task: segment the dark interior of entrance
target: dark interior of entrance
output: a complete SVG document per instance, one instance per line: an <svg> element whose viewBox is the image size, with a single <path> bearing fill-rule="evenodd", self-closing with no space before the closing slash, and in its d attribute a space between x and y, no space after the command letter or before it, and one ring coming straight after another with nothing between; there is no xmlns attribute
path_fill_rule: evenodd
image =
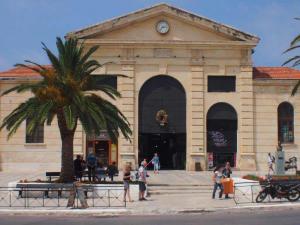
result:
<svg viewBox="0 0 300 225"><path fill-rule="evenodd" d="M185 153L186 155L185 149L186 135L178 133L177 134L167 133L159 133L155 134L140 134L141 149L140 157L142 161L143 158L150 159L153 157L154 153L158 153L161 163L161 169L185 169Z"/></svg>
<svg viewBox="0 0 300 225"><path fill-rule="evenodd" d="M185 169L186 153L186 101L185 92L182 86L178 81L171 77L163 75L159 75L148 80L143 86L139 95L139 162L141 162L145 157L148 161L152 159L154 153L158 153L160 160L161 169ZM161 111L165 112L160 116L158 116Z"/></svg>
<svg viewBox="0 0 300 225"><path fill-rule="evenodd" d="M231 166L235 167L236 160L237 144L237 115L233 107L226 103L218 103L211 107L207 115L207 141L208 163L208 167L210 168L230 162Z"/></svg>

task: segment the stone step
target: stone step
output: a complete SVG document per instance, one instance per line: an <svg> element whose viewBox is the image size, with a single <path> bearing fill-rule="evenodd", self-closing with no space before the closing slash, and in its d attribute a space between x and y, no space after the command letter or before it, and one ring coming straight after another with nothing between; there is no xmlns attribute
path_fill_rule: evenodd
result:
<svg viewBox="0 0 300 225"><path fill-rule="evenodd" d="M172 190L170 191L174 190L187 191L208 190L210 190L214 187L210 186L206 186L192 187L186 187L188 186L180 187L171 187L173 186L167 187L152 186L148 186L148 189L151 190Z"/></svg>
<svg viewBox="0 0 300 225"><path fill-rule="evenodd" d="M184 195L194 195L192 194L201 195L201 194L206 195L212 193L212 190L180 190L150 190L149 188L148 193L151 195L179 195L177 194Z"/></svg>
<svg viewBox="0 0 300 225"><path fill-rule="evenodd" d="M202 187L214 185L212 184L214 183L210 184L211 183L203 184L177 184L179 183L171 184L167 184L153 183L149 183L148 186L163 187Z"/></svg>
<svg viewBox="0 0 300 225"><path fill-rule="evenodd" d="M183 194L181 195L191 194L189 195L195 194L199 195L200 194L204 194L211 193L214 186L210 185L188 184L165 185L150 184L148 186L148 192L153 195L160 195Z"/></svg>

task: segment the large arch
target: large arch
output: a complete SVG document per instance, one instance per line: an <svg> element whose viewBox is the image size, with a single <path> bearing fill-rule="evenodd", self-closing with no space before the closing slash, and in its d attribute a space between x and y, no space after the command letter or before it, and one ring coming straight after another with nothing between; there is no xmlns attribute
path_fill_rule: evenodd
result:
<svg viewBox="0 0 300 225"><path fill-rule="evenodd" d="M162 169L185 169L186 157L186 94L184 89L180 82L171 76L162 75L158 75L147 80L140 89L139 96L139 141L139 162L145 158L150 160L155 152L159 154L161 166Z"/></svg>
<svg viewBox="0 0 300 225"><path fill-rule="evenodd" d="M223 164L228 161L230 162L231 166L236 166L237 141L237 133L238 117L235 109L228 103L221 102L215 104L211 106L207 113L207 139L208 165L211 168L217 165Z"/></svg>

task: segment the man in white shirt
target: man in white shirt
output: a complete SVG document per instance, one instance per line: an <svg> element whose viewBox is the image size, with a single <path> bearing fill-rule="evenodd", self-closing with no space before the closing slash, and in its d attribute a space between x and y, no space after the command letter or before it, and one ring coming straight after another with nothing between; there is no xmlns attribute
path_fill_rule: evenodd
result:
<svg viewBox="0 0 300 225"><path fill-rule="evenodd" d="M147 162L143 161L140 166L138 171L139 175L138 181L139 185L139 200L142 201L147 200L144 196L146 188L146 181L147 173L145 169L146 165L146 163Z"/></svg>

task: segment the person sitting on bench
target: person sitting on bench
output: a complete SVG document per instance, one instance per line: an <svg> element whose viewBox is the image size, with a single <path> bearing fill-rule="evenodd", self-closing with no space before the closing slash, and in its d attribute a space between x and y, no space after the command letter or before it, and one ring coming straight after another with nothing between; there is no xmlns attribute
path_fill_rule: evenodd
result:
<svg viewBox="0 0 300 225"><path fill-rule="evenodd" d="M102 180L102 178L104 182L105 180L106 182L106 169L104 168L102 163L98 163L98 165L96 169L96 177L99 182L101 182Z"/></svg>
<svg viewBox="0 0 300 225"><path fill-rule="evenodd" d="M116 166L116 162L112 162L112 164L108 166L107 171L108 176L111 180L112 183L113 181L113 179L116 174L118 174L118 170Z"/></svg>

